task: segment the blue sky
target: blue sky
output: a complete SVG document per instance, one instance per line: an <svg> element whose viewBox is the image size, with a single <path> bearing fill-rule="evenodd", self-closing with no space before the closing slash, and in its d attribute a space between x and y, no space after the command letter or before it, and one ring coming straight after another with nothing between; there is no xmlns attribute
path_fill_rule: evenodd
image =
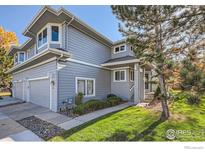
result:
<svg viewBox="0 0 205 154"><path fill-rule="evenodd" d="M118 40L122 38L122 36L118 30L118 21L114 15L112 13L111 7L109 6L76 6L72 5L68 6L69 5L65 6L62 6L65 8L73 14L78 17L83 21L102 34L113 41L114 41ZM42 6L35 6L37 5L31 6L2 6L1 4L0 9L0 26L3 26L6 31L11 31L15 32L18 38L20 44L22 44L27 38L22 35L22 33L26 27L31 21L36 14ZM61 6L52 6L53 8L57 9Z"/></svg>

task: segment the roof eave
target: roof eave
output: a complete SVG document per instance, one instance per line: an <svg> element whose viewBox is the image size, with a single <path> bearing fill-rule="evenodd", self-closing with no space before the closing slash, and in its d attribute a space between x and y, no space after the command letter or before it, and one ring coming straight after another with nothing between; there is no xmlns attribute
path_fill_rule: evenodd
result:
<svg viewBox="0 0 205 154"><path fill-rule="evenodd" d="M112 62L108 63L110 62L102 64L100 65L105 67L108 66L112 66L124 64L137 63L141 62L140 61L139 59L135 59L131 60L127 60L115 62Z"/></svg>
<svg viewBox="0 0 205 154"><path fill-rule="evenodd" d="M52 53L62 57L68 58L72 56L72 54L68 52L62 51L58 49L49 48L44 51L36 55L30 59L29 59L26 61L22 63L15 66L6 72L7 74L12 73L17 69L24 66L29 63L36 60L37 59L45 55L45 54Z"/></svg>

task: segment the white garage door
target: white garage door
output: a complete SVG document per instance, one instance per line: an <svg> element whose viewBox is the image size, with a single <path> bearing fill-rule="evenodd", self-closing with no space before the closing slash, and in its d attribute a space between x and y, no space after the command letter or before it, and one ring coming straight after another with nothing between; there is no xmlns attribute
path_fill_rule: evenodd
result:
<svg viewBox="0 0 205 154"><path fill-rule="evenodd" d="M30 102L31 102L38 105L45 107L50 108L50 84L49 79L41 79L39 80L33 80L29 82L30 86L29 85L30 89Z"/></svg>
<svg viewBox="0 0 205 154"><path fill-rule="evenodd" d="M18 98L23 100L23 82L16 82L15 85L15 98Z"/></svg>

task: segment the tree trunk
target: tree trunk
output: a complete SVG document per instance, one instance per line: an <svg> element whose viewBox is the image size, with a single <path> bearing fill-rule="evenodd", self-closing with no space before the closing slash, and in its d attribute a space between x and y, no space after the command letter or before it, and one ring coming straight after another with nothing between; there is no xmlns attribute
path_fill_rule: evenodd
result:
<svg viewBox="0 0 205 154"><path fill-rule="evenodd" d="M159 83L162 97L161 95L161 103L163 111L162 112L161 119L165 120L163 119L168 119L169 117L169 111L167 101L167 92L165 83L164 78L164 76L163 75L159 75Z"/></svg>

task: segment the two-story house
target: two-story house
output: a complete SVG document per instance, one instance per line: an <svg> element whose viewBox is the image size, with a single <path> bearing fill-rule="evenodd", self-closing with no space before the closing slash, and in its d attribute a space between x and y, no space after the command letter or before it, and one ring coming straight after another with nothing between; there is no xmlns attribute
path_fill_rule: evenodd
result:
<svg viewBox="0 0 205 154"><path fill-rule="evenodd" d="M151 75L151 68L148 67L144 68L139 68L139 60L135 58L132 47L127 44L125 40L114 42L105 37L66 10L62 8L57 11L47 6L45 6L34 18L22 34L24 35L30 38L30 39L20 46L11 48L9 54L10 55L14 56L14 67L7 73L11 73L13 77L13 97L14 97L46 107L54 111L59 111L64 101L69 103L74 102L75 95L81 92L84 94L84 101L90 99L102 99L106 98L107 94L113 93L121 97L126 100L133 100L133 102L137 103L144 99L146 93L152 91L151 86L152 85L144 81L149 79Z"/></svg>

